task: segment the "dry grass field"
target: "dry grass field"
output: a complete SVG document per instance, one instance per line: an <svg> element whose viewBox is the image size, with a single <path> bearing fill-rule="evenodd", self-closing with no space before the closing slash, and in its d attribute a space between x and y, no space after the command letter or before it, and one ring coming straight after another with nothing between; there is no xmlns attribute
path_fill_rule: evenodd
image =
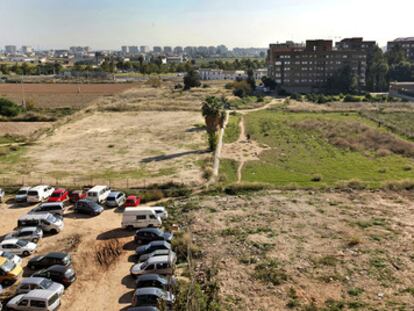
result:
<svg viewBox="0 0 414 311"><path fill-rule="evenodd" d="M1 135L23 136L24 137L32 135L35 132L39 130L45 129L51 126L52 125L48 122L0 122L0 131Z"/></svg>

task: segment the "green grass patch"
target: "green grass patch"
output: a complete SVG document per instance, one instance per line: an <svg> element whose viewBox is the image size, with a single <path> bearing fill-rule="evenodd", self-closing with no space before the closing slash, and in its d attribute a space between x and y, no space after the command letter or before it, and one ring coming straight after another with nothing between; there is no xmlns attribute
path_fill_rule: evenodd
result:
<svg viewBox="0 0 414 311"><path fill-rule="evenodd" d="M237 174L238 162L234 160L226 159L221 159L220 162L220 173L219 171L220 176L220 180L225 183L233 183L237 181Z"/></svg>
<svg viewBox="0 0 414 311"><path fill-rule="evenodd" d="M242 173L242 180L248 182L262 182L279 186L298 185L302 187L320 187L333 186L340 182L357 180L372 187L378 187L387 181L410 180L414 177L412 171L406 169L414 164L413 159L403 155L407 148L413 147L407 142L393 136L383 129L376 129L371 122L355 114L328 113L294 113L275 111L258 111L245 116L247 131L253 139L272 148L260 155L260 161L254 161L247 163ZM360 133L367 130L374 136L373 140L368 142L360 139ZM383 146L382 139L388 138L387 143L390 149L379 156L378 146ZM393 153L393 149L397 151L402 147L402 154ZM354 133L353 127L357 127L359 132ZM318 175L318 182L314 177ZM408 154L413 150L407 150Z"/></svg>
<svg viewBox="0 0 414 311"><path fill-rule="evenodd" d="M385 127L398 134L408 138L414 141L414 112L392 112L370 111L366 111L361 113L361 115L378 124Z"/></svg>
<svg viewBox="0 0 414 311"><path fill-rule="evenodd" d="M230 115L228 124L227 125L223 139L224 143L228 144L233 143L237 141L240 135L240 128L239 123L240 125L241 116L237 114L235 115Z"/></svg>

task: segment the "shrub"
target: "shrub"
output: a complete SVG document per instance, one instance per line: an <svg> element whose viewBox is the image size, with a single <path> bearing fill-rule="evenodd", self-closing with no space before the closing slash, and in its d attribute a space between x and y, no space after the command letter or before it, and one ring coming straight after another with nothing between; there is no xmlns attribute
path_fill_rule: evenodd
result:
<svg viewBox="0 0 414 311"><path fill-rule="evenodd" d="M21 113L23 111L22 107L19 106L13 102L5 98L0 98L0 115L8 117L14 117Z"/></svg>
<svg viewBox="0 0 414 311"><path fill-rule="evenodd" d="M298 101L302 101L302 95L295 93L291 95L290 98L290 99Z"/></svg>
<svg viewBox="0 0 414 311"><path fill-rule="evenodd" d="M191 253L191 257L194 258L200 258L202 254L200 248L195 245L192 241L192 239L191 234L190 234L186 232L180 232L175 234L172 243L173 248L177 255L177 259L179 263L182 262L186 262L187 260L188 254Z"/></svg>
<svg viewBox="0 0 414 311"><path fill-rule="evenodd" d="M288 280L288 277L285 271L280 267L280 263L275 260L266 260L258 264L255 268L254 276L258 279L265 282L270 283L276 286L280 285Z"/></svg>
<svg viewBox="0 0 414 311"><path fill-rule="evenodd" d="M322 180L322 176L318 175L316 175L312 177L311 180L313 182L321 182Z"/></svg>
<svg viewBox="0 0 414 311"><path fill-rule="evenodd" d="M201 87L200 76L198 72L194 70L191 70L187 72L187 73L184 77L184 90L189 90L194 87Z"/></svg>
<svg viewBox="0 0 414 311"><path fill-rule="evenodd" d="M234 184L227 186L224 190L226 194L231 195L235 195L244 194L249 192L253 192L260 191L270 188L268 184L258 183L242 183L238 184Z"/></svg>
<svg viewBox="0 0 414 311"><path fill-rule="evenodd" d="M355 96L348 94L344 97L344 100L342 101L347 102L359 102L362 100L357 96Z"/></svg>

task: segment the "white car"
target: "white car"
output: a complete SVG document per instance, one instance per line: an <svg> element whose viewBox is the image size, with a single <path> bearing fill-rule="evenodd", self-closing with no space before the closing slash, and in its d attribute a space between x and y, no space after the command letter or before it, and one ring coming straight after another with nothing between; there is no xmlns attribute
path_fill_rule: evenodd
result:
<svg viewBox="0 0 414 311"><path fill-rule="evenodd" d="M36 310L41 311L53 311L58 309L61 303L59 295L52 291L35 289L25 294L18 295L9 300L6 306L8 310L23 310L32 311Z"/></svg>
<svg viewBox="0 0 414 311"><path fill-rule="evenodd" d="M48 279L39 277L26 277L28 278L23 278L19 284L16 290L16 294L25 294L31 291L32 290L39 289L51 291L58 295L60 297L63 295L64 291L64 287L62 284L54 282Z"/></svg>
<svg viewBox="0 0 414 311"><path fill-rule="evenodd" d="M4 190L0 188L0 203L4 202L5 198L5 191Z"/></svg>
<svg viewBox="0 0 414 311"><path fill-rule="evenodd" d="M19 255L28 256L36 250L37 246L35 243L29 242L24 240L14 239L8 239L10 240L5 240L0 243L0 251L5 251L14 254Z"/></svg>
<svg viewBox="0 0 414 311"><path fill-rule="evenodd" d="M164 220L168 218L168 213L165 207L159 206L153 206L155 207L151 207L155 210L157 216Z"/></svg>
<svg viewBox="0 0 414 311"><path fill-rule="evenodd" d="M27 202L27 196L30 189L30 187L21 187L17 193L15 197L15 202L18 203L23 203Z"/></svg>
<svg viewBox="0 0 414 311"><path fill-rule="evenodd" d="M0 257L2 257L6 258L12 262L16 265L21 265L22 261L22 258L16 255L9 252L4 251L0 251Z"/></svg>
<svg viewBox="0 0 414 311"><path fill-rule="evenodd" d="M32 188L28 191L27 198L27 202L30 203L37 203L45 201L51 196L55 189L56 188L46 185L41 185Z"/></svg>

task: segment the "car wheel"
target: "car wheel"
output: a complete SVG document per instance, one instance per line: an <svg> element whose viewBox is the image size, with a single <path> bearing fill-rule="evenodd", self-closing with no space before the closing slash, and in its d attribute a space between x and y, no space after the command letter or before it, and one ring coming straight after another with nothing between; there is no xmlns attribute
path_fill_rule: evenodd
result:
<svg viewBox="0 0 414 311"><path fill-rule="evenodd" d="M2 285L6 287L12 285L13 283L13 282L9 280L6 280L2 282Z"/></svg>
<svg viewBox="0 0 414 311"><path fill-rule="evenodd" d="M32 239L33 244L34 243L36 243L40 240L37 238L36 238Z"/></svg>
<svg viewBox="0 0 414 311"><path fill-rule="evenodd" d="M53 234L57 234L59 232L55 229L53 229L49 231Z"/></svg>
<svg viewBox="0 0 414 311"><path fill-rule="evenodd" d="M30 252L28 251L24 251L22 255L26 257L30 255Z"/></svg>
<svg viewBox="0 0 414 311"><path fill-rule="evenodd" d="M36 270L36 266L32 265L29 267L32 271Z"/></svg>

